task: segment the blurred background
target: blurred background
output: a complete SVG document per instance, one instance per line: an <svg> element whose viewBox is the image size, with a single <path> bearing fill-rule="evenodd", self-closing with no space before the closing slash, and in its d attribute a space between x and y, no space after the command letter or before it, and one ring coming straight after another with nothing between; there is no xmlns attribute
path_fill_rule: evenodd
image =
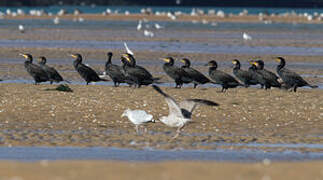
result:
<svg viewBox="0 0 323 180"><path fill-rule="evenodd" d="M168 1L162 0L156 0L152 1L144 0L63 0L59 1L55 0L0 0L0 6L40 6L63 5L124 5L157 6L172 6L176 5L183 6L211 6L234 7L315 7L319 8L323 7L323 0L263 0L256 0L258 1L252 0L204 0L200 1L192 0L172 0Z"/></svg>

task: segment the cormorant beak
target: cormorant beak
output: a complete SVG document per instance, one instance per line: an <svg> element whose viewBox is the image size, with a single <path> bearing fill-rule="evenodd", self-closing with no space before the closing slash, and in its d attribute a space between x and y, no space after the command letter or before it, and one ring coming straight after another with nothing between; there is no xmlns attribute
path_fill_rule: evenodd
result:
<svg viewBox="0 0 323 180"><path fill-rule="evenodd" d="M185 64L187 62L183 59L180 60L180 61Z"/></svg>
<svg viewBox="0 0 323 180"><path fill-rule="evenodd" d="M29 57L25 54L21 53L19 53L19 55L24 57L26 59Z"/></svg>
<svg viewBox="0 0 323 180"><path fill-rule="evenodd" d="M277 61L275 62L279 62L282 61L278 58L274 59Z"/></svg>
<svg viewBox="0 0 323 180"><path fill-rule="evenodd" d="M41 57L38 57L37 60L39 62L41 62Z"/></svg>
<svg viewBox="0 0 323 180"><path fill-rule="evenodd" d="M164 61L168 63L171 61L167 58L162 58L160 59Z"/></svg>
<svg viewBox="0 0 323 180"><path fill-rule="evenodd" d="M237 62L233 60L232 63L233 64L237 64Z"/></svg>
<svg viewBox="0 0 323 180"><path fill-rule="evenodd" d="M68 55L72 57L74 58L77 58L77 56L73 54Z"/></svg>
<svg viewBox="0 0 323 180"><path fill-rule="evenodd" d="M128 54L122 54L122 58L123 57L129 62L131 62L131 59L130 59Z"/></svg>
<svg viewBox="0 0 323 180"><path fill-rule="evenodd" d="M258 66L258 63L256 62L251 63L256 66Z"/></svg>

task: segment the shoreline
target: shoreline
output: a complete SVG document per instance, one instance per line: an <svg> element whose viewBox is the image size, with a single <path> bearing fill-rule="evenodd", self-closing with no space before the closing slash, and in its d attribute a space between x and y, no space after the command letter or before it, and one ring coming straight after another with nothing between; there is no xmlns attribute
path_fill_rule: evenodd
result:
<svg viewBox="0 0 323 180"><path fill-rule="evenodd" d="M259 19L258 15L246 15L242 16L236 15L231 15L227 17L219 17L215 15L198 15L200 16L182 15L178 16L176 20L171 19L165 15L154 15L132 14L129 15L119 14L104 15L100 14L84 14L76 15L68 14L66 15L60 15L62 16L54 15L51 16L47 15L38 16L26 15L19 15L14 17L10 16L4 16L3 19L19 20L23 20L30 19L28 20L37 19L43 19L43 20L56 18L56 16L64 20L72 20L81 17L85 20L100 20L123 21L138 21L142 19L146 19L150 21L169 21L178 22L199 21L222 22L251 23L259 23L264 21ZM317 24L323 24L323 20L314 19L310 21L304 17L300 17L296 15L282 16L276 15L278 16L264 16L264 18L267 22L280 23L297 23L312 24L310 23Z"/></svg>

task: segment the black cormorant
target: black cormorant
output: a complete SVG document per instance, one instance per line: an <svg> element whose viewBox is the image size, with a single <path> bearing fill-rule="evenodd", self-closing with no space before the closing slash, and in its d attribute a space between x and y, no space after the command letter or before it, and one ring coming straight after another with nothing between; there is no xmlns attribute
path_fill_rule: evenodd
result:
<svg viewBox="0 0 323 180"><path fill-rule="evenodd" d="M253 62L256 67L256 72L257 72L263 77L263 81L262 83L265 87L265 89L271 89L269 88L273 87L281 88L281 83L279 83L278 79L280 78L275 74L272 72L265 69L264 68L264 62L262 60L258 60Z"/></svg>
<svg viewBox="0 0 323 180"><path fill-rule="evenodd" d="M37 65L32 63L33 59L32 55L30 54L18 54L22 56L27 60L24 63L25 68L27 71L33 78L36 84L43 82L49 81L49 78L47 74L41 67Z"/></svg>
<svg viewBox="0 0 323 180"><path fill-rule="evenodd" d="M277 57L276 60L279 64L277 67L277 72L287 87L288 89L293 88L293 91L296 92L297 88L300 87L304 86L308 86L312 88L316 88L319 86L309 84L309 83L304 80L301 76L294 72L289 70L290 69L285 68L285 63L286 65L285 59L281 57Z"/></svg>
<svg viewBox="0 0 323 180"><path fill-rule="evenodd" d="M235 59L231 62L235 65L233 69L233 73L238 79L244 83L245 87L249 87L250 85L254 85L258 84L258 82L253 76L253 72L251 71L246 71L241 69L241 65L239 61L240 60Z"/></svg>
<svg viewBox="0 0 323 180"><path fill-rule="evenodd" d="M265 81L262 75L257 72L257 68L255 64L254 65L254 61L249 61L249 62L251 65L248 70L248 73L249 71L252 75L252 79L258 83L256 84L260 84L261 86L261 88L263 88L265 84Z"/></svg>
<svg viewBox="0 0 323 180"><path fill-rule="evenodd" d="M192 80L186 72L181 68L175 66L174 63L174 59L171 57L165 57L167 58L162 58L165 62L163 66L163 69L167 75L173 79L174 79L176 85L175 88L181 88L184 83L191 83L192 81Z"/></svg>
<svg viewBox="0 0 323 180"><path fill-rule="evenodd" d="M38 62L41 68L47 73L49 80L51 84L54 82L55 82L59 83L57 82L65 81L62 77L56 70L55 68L47 66L46 63L46 58L42 56L38 58ZM68 82L67 80L66 82Z"/></svg>
<svg viewBox="0 0 323 180"><path fill-rule="evenodd" d="M107 73L112 80L113 80L114 84L115 87L119 86L120 83L124 83L126 82L126 78L124 73L122 67L117 65L112 64L111 60L113 55L112 52L109 52L107 53L108 59L105 65L105 69L106 75Z"/></svg>
<svg viewBox="0 0 323 180"><path fill-rule="evenodd" d="M136 61L134 57L130 54L126 53L122 55L121 60L123 64L123 69L125 73L126 78L126 82L129 84L135 84L135 88L136 87L140 88L142 84L143 85L148 85L154 83L156 83L159 79L160 78L155 78L144 68L140 66L136 65Z"/></svg>
<svg viewBox="0 0 323 180"><path fill-rule="evenodd" d="M217 62L213 60L211 61L209 61L207 65L209 66L209 74L210 78L214 81L215 84L219 84L223 87L222 88L221 92L225 92L228 88L234 88L238 86L244 86L238 82L234 77L222 71L217 70Z"/></svg>
<svg viewBox="0 0 323 180"><path fill-rule="evenodd" d="M94 70L87 66L82 63L82 56L79 54L71 54L70 56L74 58L75 58L73 65L75 69L86 82L87 85L91 82L106 81L108 81L107 80L100 78L96 72Z"/></svg>
<svg viewBox="0 0 323 180"><path fill-rule="evenodd" d="M200 72L195 69L190 67L191 63L190 62L187 58L184 58L180 61L184 63L185 64L181 67L189 76L191 78L194 85L194 87L195 89L198 84L202 84L209 83L210 81L207 77Z"/></svg>

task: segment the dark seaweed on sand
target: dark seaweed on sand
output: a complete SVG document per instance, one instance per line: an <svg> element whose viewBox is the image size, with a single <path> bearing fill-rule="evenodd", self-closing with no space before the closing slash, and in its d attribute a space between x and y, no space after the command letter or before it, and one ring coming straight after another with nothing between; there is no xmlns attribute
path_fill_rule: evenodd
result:
<svg viewBox="0 0 323 180"><path fill-rule="evenodd" d="M59 85L55 88L48 88L44 90L46 91L58 91L69 92L73 92L73 90L66 84L61 84Z"/></svg>

